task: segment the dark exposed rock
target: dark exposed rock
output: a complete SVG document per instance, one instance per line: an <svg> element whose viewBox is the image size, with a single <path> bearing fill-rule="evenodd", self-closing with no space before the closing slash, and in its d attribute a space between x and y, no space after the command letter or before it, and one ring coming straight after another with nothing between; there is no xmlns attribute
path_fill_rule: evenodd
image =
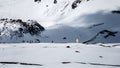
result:
<svg viewBox="0 0 120 68"><path fill-rule="evenodd" d="M99 56L99 58L103 58L103 56Z"/></svg>
<svg viewBox="0 0 120 68"><path fill-rule="evenodd" d="M112 11L112 13L116 14L120 14L120 10L116 10Z"/></svg>
<svg viewBox="0 0 120 68"><path fill-rule="evenodd" d="M54 4L57 4L57 0L54 0Z"/></svg>
<svg viewBox="0 0 120 68"><path fill-rule="evenodd" d="M48 7L48 5L45 6Z"/></svg>
<svg viewBox="0 0 120 68"><path fill-rule="evenodd" d="M100 24L95 24L89 27L89 29L94 28L94 27L104 25L104 23L98 23Z"/></svg>
<svg viewBox="0 0 120 68"><path fill-rule="evenodd" d="M0 62L0 64L14 64L27 65L38 66L42 66L44 65L40 64L28 63L16 62Z"/></svg>
<svg viewBox="0 0 120 68"><path fill-rule="evenodd" d="M94 36L94 37L87 41L83 42L84 43L88 43L94 41L100 34L104 34L106 33L108 34L103 37L106 39L110 36L111 36L115 37L118 32L116 31L103 30L99 32Z"/></svg>
<svg viewBox="0 0 120 68"><path fill-rule="evenodd" d="M62 64L68 64L72 62L70 62L62 62Z"/></svg>
<svg viewBox="0 0 120 68"><path fill-rule="evenodd" d="M75 0L72 4L71 6L73 10L74 9L78 7L78 3L79 5L82 1L86 1L86 2L91 0Z"/></svg>
<svg viewBox="0 0 120 68"><path fill-rule="evenodd" d="M66 46L66 48L70 48L70 46Z"/></svg>
<svg viewBox="0 0 120 68"><path fill-rule="evenodd" d="M32 23L27 26L29 27L26 27L28 32L32 35L36 35L40 33L40 32L45 30L44 27L41 26L38 22L34 21L32 21Z"/></svg>
<svg viewBox="0 0 120 68"><path fill-rule="evenodd" d="M85 62L77 62L75 63L81 64L92 65L99 66L103 66L116 67L120 67L120 65L108 64L96 63L89 62L91 63Z"/></svg>
<svg viewBox="0 0 120 68"><path fill-rule="evenodd" d="M40 40L38 39L35 40L36 43L40 43Z"/></svg>
<svg viewBox="0 0 120 68"><path fill-rule="evenodd" d="M41 2L41 0L34 0L34 2Z"/></svg>
<svg viewBox="0 0 120 68"><path fill-rule="evenodd" d="M4 23L4 24L1 30L0 29L0 34L5 31L8 30L6 31L10 32L10 36L14 37L13 36L23 37L25 33L26 34L29 33L31 35L38 35L43 31L46 29L38 23L39 22L32 20L28 20L30 21L25 22L20 19L0 19L0 22L3 23ZM18 25L16 26L11 26L13 28L11 29L10 26L7 26L9 24L14 25ZM14 29L15 28L17 30L11 30ZM17 27L18 26L20 27Z"/></svg>
<svg viewBox="0 0 120 68"><path fill-rule="evenodd" d="M71 7L73 8L71 9L75 9L78 5L79 4L83 1L80 0L77 0L73 2Z"/></svg>
<svg viewBox="0 0 120 68"><path fill-rule="evenodd" d="M76 53L80 53L80 51L75 51Z"/></svg>
<svg viewBox="0 0 120 68"><path fill-rule="evenodd" d="M62 38L65 40L68 38L64 37Z"/></svg>
<svg viewBox="0 0 120 68"><path fill-rule="evenodd" d="M117 36L114 34L119 33L117 31L115 32L107 30L103 30L98 33L102 34L106 33L108 34L104 36L104 38L108 38L110 36Z"/></svg>

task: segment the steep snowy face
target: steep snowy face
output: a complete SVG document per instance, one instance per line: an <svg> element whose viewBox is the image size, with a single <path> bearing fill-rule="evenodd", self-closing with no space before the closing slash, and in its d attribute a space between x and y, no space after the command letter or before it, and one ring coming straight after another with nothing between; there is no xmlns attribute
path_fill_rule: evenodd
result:
<svg viewBox="0 0 120 68"><path fill-rule="evenodd" d="M8 0L1 0L0 3L0 17L5 18L11 18L15 19L15 18L27 20L30 19L34 20L33 19L38 21L42 23L39 23L46 27L59 23L57 24L61 23L60 22L65 20L65 22L67 18L68 19L75 17L75 16L80 14L83 12L77 13L75 12L77 12L81 10L82 9L78 9L79 6L83 7L89 0L23 0L25 1L15 0L10 1ZM69 17L71 18L68 18Z"/></svg>
<svg viewBox="0 0 120 68"><path fill-rule="evenodd" d="M5 0L0 0L0 17L5 18L9 18L7 17L11 18L15 19L15 18L19 19L23 19L27 20L30 19L34 20L33 19L38 21L42 25L45 27L51 26L57 24L65 24L74 26L78 26L79 25L73 22L75 22L74 20L79 17L83 15L88 14L95 13L102 10L105 10L106 12L110 10L118 8L119 6L120 1L116 0L104 0L106 1L102 0L23 0L25 1L17 0L11 0L13 1ZM86 24L82 23L82 19L81 21L78 22L81 22L79 26L84 25Z"/></svg>

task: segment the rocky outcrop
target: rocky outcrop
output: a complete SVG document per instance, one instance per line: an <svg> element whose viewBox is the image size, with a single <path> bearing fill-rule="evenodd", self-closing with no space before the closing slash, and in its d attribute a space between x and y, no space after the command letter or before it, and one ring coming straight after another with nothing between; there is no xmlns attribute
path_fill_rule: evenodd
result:
<svg viewBox="0 0 120 68"><path fill-rule="evenodd" d="M83 1L90 1L88 0L75 0L72 4L71 6L73 10L74 9L77 8L78 4L79 4Z"/></svg>
<svg viewBox="0 0 120 68"><path fill-rule="evenodd" d="M30 34L31 36L35 35L39 35L41 32L45 30L45 28L38 23L38 22L33 20L29 20L26 22L25 22L20 19L9 19L5 18L7 19L0 19L0 27L1 25L0 30L0 37L7 36L11 37L11 38L15 36L19 37L23 37L25 33L26 34Z"/></svg>
<svg viewBox="0 0 120 68"><path fill-rule="evenodd" d="M83 42L84 43L88 43L93 41L96 40L99 35L104 34L106 35L102 38L108 39L107 38L111 36L114 37L115 37L118 32L116 31L105 30L101 30L103 31L98 32L94 37L87 41ZM106 33L108 34L105 34Z"/></svg>
<svg viewBox="0 0 120 68"><path fill-rule="evenodd" d="M120 10L115 10L111 12L114 14L120 14Z"/></svg>
<svg viewBox="0 0 120 68"><path fill-rule="evenodd" d="M41 2L41 0L34 0L34 2Z"/></svg>

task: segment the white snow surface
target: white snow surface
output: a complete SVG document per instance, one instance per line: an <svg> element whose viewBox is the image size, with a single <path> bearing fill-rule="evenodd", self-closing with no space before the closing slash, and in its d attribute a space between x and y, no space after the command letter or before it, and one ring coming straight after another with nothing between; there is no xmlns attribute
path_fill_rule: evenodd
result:
<svg viewBox="0 0 120 68"><path fill-rule="evenodd" d="M0 68L119 68L120 66L120 43L108 44L100 44L102 43L96 44L87 44L89 45L78 43L44 43L38 43L40 44L33 43L31 44L27 43L23 43L21 44L0 44ZM43 66L31 65L23 65L19 64L20 63L29 63L36 64L40 64ZM18 64L3 64L2 62L19 62ZM70 46L70 48L65 48L68 46ZM62 64L65 63L67 64Z"/></svg>

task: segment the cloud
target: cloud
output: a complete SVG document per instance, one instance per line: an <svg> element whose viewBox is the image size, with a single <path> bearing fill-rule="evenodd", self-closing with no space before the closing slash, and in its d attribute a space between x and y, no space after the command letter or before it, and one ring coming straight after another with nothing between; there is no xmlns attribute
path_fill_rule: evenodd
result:
<svg viewBox="0 0 120 68"><path fill-rule="evenodd" d="M104 11L101 11L97 12L93 14L85 15L81 17L84 19L83 23L90 24L96 24L103 23L105 24L101 27L108 29L113 30L120 30L120 14L112 14L112 12L111 11L107 13L104 12Z"/></svg>
<svg viewBox="0 0 120 68"><path fill-rule="evenodd" d="M84 27L89 27L91 25L96 24L103 23L105 24L101 27L104 28L114 30L120 30L120 21L119 17L120 19L120 14L113 14L110 10L109 12L103 11L98 11L98 12L90 14L88 14L80 16L74 20L69 24L72 24L68 26L74 26L72 25L76 26L74 27L84 25Z"/></svg>

